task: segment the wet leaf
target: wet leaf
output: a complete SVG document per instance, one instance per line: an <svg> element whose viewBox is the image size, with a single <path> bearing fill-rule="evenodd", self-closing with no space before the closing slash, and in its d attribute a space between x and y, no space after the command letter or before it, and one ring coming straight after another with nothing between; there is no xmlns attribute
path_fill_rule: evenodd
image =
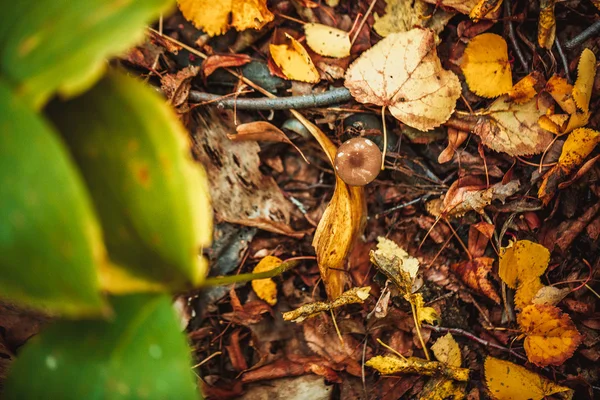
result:
<svg viewBox="0 0 600 400"><path fill-rule="evenodd" d="M469 369L450 366L438 361L428 361L417 357L401 358L394 355L387 355L385 356L377 356L368 360L365 365L375 369L380 373L384 375L389 375L397 373L412 373L427 376L440 376L445 378L464 382L468 380L469 373Z"/></svg>
<svg viewBox="0 0 600 400"><path fill-rule="evenodd" d="M332 301L328 302L317 302L306 304L294 310L284 313L283 316L284 320L298 323L315 316L322 312L346 305L350 304L363 303L369 296L370 288L368 285L367 287L355 287L343 293L338 297Z"/></svg>
<svg viewBox="0 0 600 400"><path fill-rule="evenodd" d="M538 44L543 48L550 50L554 44L556 29L556 21L554 13L554 10L557 0L540 0L540 11L538 25Z"/></svg>
<svg viewBox="0 0 600 400"><path fill-rule="evenodd" d="M545 115L550 103L545 96L540 95L525 104L517 104L509 100L507 96L503 96L495 100L487 110L487 114L479 118L473 132L480 136L482 143L492 150L506 153L512 156L518 156L542 153L546 149L553 139L553 134L540 127L537 121L541 116Z"/></svg>
<svg viewBox="0 0 600 400"><path fill-rule="evenodd" d="M518 315L517 319L522 331L525 335L524 347L529 361L540 367L551 365L560 365L570 358L583 339L568 315L561 312L561 310L554 306L533 304L528 306Z"/></svg>
<svg viewBox="0 0 600 400"><path fill-rule="evenodd" d="M574 85L572 95L577 107L585 112L589 112L589 104L592 93L596 71L596 58L593 52L587 48L582 51L578 66L578 74L577 79Z"/></svg>
<svg viewBox="0 0 600 400"><path fill-rule="evenodd" d="M274 19L274 15L267 9L267 0L221 0L217 1L205 0L178 0L178 5L185 18L210 36L220 35L226 32L230 27L234 27L237 31L242 31L249 28L260 29L267 23Z"/></svg>
<svg viewBox="0 0 600 400"><path fill-rule="evenodd" d="M519 365L503 360L488 356L485 361L485 371L486 383L489 390L494 399L499 400L520 400L526 398L533 400L541 400L547 396L557 393L566 392L571 390L570 388L561 386Z"/></svg>
<svg viewBox="0 0 600 400"><path fill-rule="evenodd" d="M378 237L377 250L371 250L370 254L371 262L375 264L398 288L403 296L409 296L412 292L412 285L419 268L419 261L415 258L410 256L405 250L401 248L393 241L383 237Z"/></svg>
<svg viewBox="0 0 600 400"><path fill-rule="evenodd" d="M506 41L501 36L491 33L484 33L473 38L468 44L465 50L461 67L470 90L481 97L493 98L509 92L512 87L512 78L511 67L508 58L508 51Z"/></svg>
<svg viewBox="0 0 600 400"><path fill-rule="evenodd" d="M306 43L312 50L318 54L326 57L341 58L349 56L351 45L349 34L348 32L326 25L313 23L304 24L304 28L306 36Z"/></svg>
<svg viewBox="0 0 600 400"><path fill-rule="evenodd" d="M297 80L302 82L315 83L320 81L320 75L313 62L306 50L298 41L286 33L285 36L285 43L281 44L270 44L269 48L272 59L286 77L291 80Z"/></svg>
<svg viewBox="0 0 600 400"><path fill-rule="evenodd" d="M257 279L251 281L252 288L259 298L263 300L273 307L277 302L277 284L270 278L265 279ZM252 272L257 273L269 271L281 265L282 260L277 257L271 256L266 256L256 265Z"/></svg>
<svg viewBox="0 0 600 400"><path fill-rule="evenodd" d="M454 73L443 69L436 51L437 36L429 29L413 29L407 32L391 34L365 52L351 65L346 74L345 85L356 100L362 103L369 103L387 107L395 118L412 127L425 131L432 129L447 121L454 109L461 91L459 79Z"/></svg>

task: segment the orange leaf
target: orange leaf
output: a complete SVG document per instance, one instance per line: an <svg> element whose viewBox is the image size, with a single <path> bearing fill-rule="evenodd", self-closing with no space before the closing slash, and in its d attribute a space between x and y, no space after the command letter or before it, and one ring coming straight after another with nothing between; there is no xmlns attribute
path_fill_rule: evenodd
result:
<svg viewBox="0 0 600 400"><path fill-rule="evenodd" d="M555 40L556 22L554 12L555 4L557 0L540 0L540 10L538 26L538 44L543 48L550 50L553 45Z"/></svg>
<svg viewBox="0 0 600 400"><path fill-rule="evenodd" d="M501 36L491 33L485 33L475 37L470 41L465 50L461 67L470 90L481 97L493 98L509 92L512 87L512 80L511 67L508 58L508 53L506 41Z"/></svg>
<svg viewBox="0 0 600 400"><path fill-rule="evenodd" d="M526 307L519 315L517 320L523 332L526 336L524 343L524 347L529 361L540 367L551 365L560 365L565 361L572 356L575 350L582 341L582 337L568 315L563 313L556 306L532 304Z"/></svg>
<svg viewBox="0 0 600 400"><path fill-rule="evenodd" d="M518 104L522 104L526 103L535 97L540 89L544 87L545 80L542 74L538 71L534 71L523 78L512 87L508 94L509 98L514 102Z"/></svg>
<svg viewBox="0 0 600 400"><path fill-rule="evenodd" d="M577 108L574 101L572 97L573 86L569 84L565 78L555 75L548 80L546 86L546 90L553 98L563 110L569 114L573 114L576 112Z"/></svg>
<svg viewBox="0 0 600 400"><path fill-rule="evenodd" d="M488 279L488 275L491 270L494 259L486 257L473 258L475 259L460 262L451 266L452 271L459 275L465 284L476 291L485 295L500 305L500 299L494 288L494 287Z"/></svg>

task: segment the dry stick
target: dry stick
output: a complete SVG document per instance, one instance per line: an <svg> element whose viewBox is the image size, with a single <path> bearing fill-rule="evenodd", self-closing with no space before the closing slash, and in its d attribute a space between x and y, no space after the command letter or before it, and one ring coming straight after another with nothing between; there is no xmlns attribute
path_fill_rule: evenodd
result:
<svg viewBox="0 0 600 400"><path fill-rule="evenodd" d="M484 346L494 348L503 351L507 352L512 355L520 359L527 361L526 357L520 354L509 348L504 347L483 339L482 339L471 333L462 329L454 328L450 328L428 325L423 323L422 327L432 330L438 333L450 333L456 335L463 336L480 344Z"/></svg>
<svg viewBox="0 0 600 400"><path fill-rule="evenodd" d="M374 7L377 1L378 0L372 0L372 1L363 18L358 26L356 31L351 41L351 44L354 44L355 40L356 40L358 35L362 29Z"/></svg>
<svg viewBox="0 0 600 400"><path fill-rule="evenodd" d="M381 171L385 169L385 158L387 150L387 133L385 117L385 111L386 107L385 104L382 108L381 113L383 129L383 138L384 140L382 158L381 167Z"/></svg>
<svg viewBox="0 0 600 400"><path fill-rule="evenodd" d="M568 50L570 50L586 41L588 39L600 32L600 21L596 21L586 29L576 36L570 40L565 43L564 47Z"/></svg>
<svg viewBox="0 0 600 400"><path fill-rule="evenodd" d="M554 43L556 47L563 66L568 83L572 82L568 65L568 60L565 54L560 41L557 36L555 39L555 43Z"/></svg>
<svg viewBox="0 0 600 400"><path fill-rule="evenodd" d="M510 0L504 0L504 11L507 18L505 22L508 28L508 32L509 38L513 46L519 60L526 71L529 71L528 66L527 60L523 54L520 48L515 35L515 30L511 19L512 15L512 8L511 10L512 5Z"/></svg>

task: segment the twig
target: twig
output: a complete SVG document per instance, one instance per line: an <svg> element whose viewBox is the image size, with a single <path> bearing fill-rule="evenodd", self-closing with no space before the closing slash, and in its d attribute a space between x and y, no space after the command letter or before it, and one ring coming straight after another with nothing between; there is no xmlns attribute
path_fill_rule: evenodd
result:
<svg viewBox="0 0 600 400"><path fill-rule="evenodd" d="M568 61L561 44L557 36L555 40L555 45L564 68L566 77L568 82L570 83L572 82L568 65Z"/></svg>
<svg viewBox="0 0 600 400"><path fill-rule="evenodd" d="M297 96L274 98L247 98L241 99L225 98L219 95L191 90L189 94L189 100L196 103L209 102L213 102L222 107L249 110L280 110L310 108L323 107L343 103L353 99L348 89L342 87L333 89L323 93Z"/></svg>
<svg viewBox="0 0 600 400"><path fill-rule="evenodd" d="M512 11L511 9L512 5L510 0L504 0L504 8L505 16L508 17L505 21L506 26L507 24L509 38L514 48L514 50L517 55L517 57L526 71L529 72L527 60L521 50L517 41L513 24L510 18L512 15Z"/></svg>
<svg viewBox="0 0 600 400"><path fill-rule="evenodd" d="M450 333L456 335L463 336L484 346L489 347L503 351L507 352L512 355L520 359L527 361L527 358L511 349L491 342L480 338L473 334L467 331L457 328L450 328L428 325L423 323L422 327L432 330L438 333Z"/></svg>
<svg viewBox="0 0 600 400"><path fill-rule="evenodd" d="M365 14L363 18L358 26L356 31L351 41L351 44L354 44L359 34L367 20L374 7L377 0L372 0L372 1Z"/></svg>
<svg viewBox="0 0 600 400"><path fill-rule="evenodd" d="M568 50L570 50L581 44L587 40L600 32L600 21L596 21L591 25L576 36L567 41L564 46Z"/></svg>

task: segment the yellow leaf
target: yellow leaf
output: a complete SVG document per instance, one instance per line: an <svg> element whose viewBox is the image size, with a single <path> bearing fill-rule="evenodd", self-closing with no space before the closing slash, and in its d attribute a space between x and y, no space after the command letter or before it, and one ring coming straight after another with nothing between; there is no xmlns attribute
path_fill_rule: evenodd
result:
<svg viewBox="0 0 600 400"><path fill-rule="evenodd" d="M308 23L303 26L306 34L306 43L316 53L327 57L340 58L346 57L350 55L351 44L348 32L322 24L312 23Z"/></svg>
<svg viewBox="0 0 600 400"><path fill-rule="evenodd" d="M558 135L562 134L562 131L566 125L566 124L559 125L555 122L551 116L543 115L545 116L541 116L538 120L538 125L543 129ZM562 115L566 115L566 116L568 120L569 116L565 114Z"/></svg>
<svg viewBox="0 0 600 400"><path fill-rule="evenodd" d="M286 33L286 42L280 45L270 44L270 52L274 62L281 69L283 73L288 79L311 83L319 82L320 75L307 52L299 42Z"/></svg>
<svg viewBox="0 0 600 400"><path fill-rule="evenodd" d="M556 22L554 12L555 4L557 0L540 0L540 9L538 25L538 44L543 48L550 50L554 44L556 27Z"/></svg>
<svg viewBox="0 0 600 400"><path fill-rule="evenodd" d="M577 107L585 112L589 112L589 104L593 88L596 71L596 58L593 52L587 48L582 51L578 66L578 76L574 86L572 95Z"/></svg>
<svg viewBox="0 0 600 400"><path fill-rule="evenodd" d="M477 20L483 18L489 14L497 11L502 4L502 0L479 0L475 7L471 11L469 15L471 19Z"/></svg>
<svg viewBox="0 0 600 400"><path fill-rule="evenodd" d="M375 22L373 27L378 34L385 37L393 33L409 31L416 26L431 29L438 34L441 32L449 20L454 14L446 11L441 8L436 9L422 0L409 1L403 0L386 0L385 15L380 16L376 13L374 14Z"/></svg>
<svg viewBox="0 0 600 400"><path fill-rule="evenodd" d="M371 249L370 256L371 262L375 264L398 288L403 296L409 296L412 292L412 283L417 274L419 267L419 261L415 258L409 255L405 250L401 248L393 241L383 237L379 237L376 251Z"/></svg>
<svg viewBox="0 0 600 400"><path fill-rule="evenodd" d="M501 36L491 33L485 33L475 37L470 41L465 50L461 67L465 76L466 81L470 90L481 97L493 98L509 92L512 87L512 79L511 68L508 58L508 53L506 41Z"/></svg>
<svg viewBox="0 0 600 400"><path fill-rule="evenodd" d="M417 293L418 294L404 295L405 299L415 305L416 316L420 328L420 323L424 321L430 323L428 324L433 324L437 321L439 321L439 317L436 310L431 307L424 307L424 301L421 294Z"/></svg>
<svg viewBox="0 0 600 400"><path fill-rule="evenodd" d="M259 298L263 300L273 307L277 302L277 285L270 277L265 279L259 279L251 281L252 288ZM256 273L269 271L281 265L282 260L277 257L271 256L266 256L257 264L253 270L253 273Z"/></svg>
<svg viewBox="0 0 600 400"><path fill-rule="evenodd" d="M461 400L465 398L466 383L458 382L441 377L432 377L425 385L419 394L419 400L445 400L450 399L457 400Z"/></svg>
<svg viewBox="0 0 600 400"><path fill-rule="evenodd" d="M527 240L522 240L513 243L507 247L501 249L499 261L499 277L511 288L516 289L519 282L528 282L542 275L545 271L548 265L550 258L550 252L543 246Z"/></svg>
<svg viewBox="0 0 600 400"><path fill-rule="evenodd" d="M462 363L462 359L460 347L450 333L447 333L446 335L439 338L431 347L432 350L437 360L450 366L455 367L460 367Z"/></svg>
<svg viewBox="0 0 600 400"><path fill-rule="evenodd" d="M555 75L550 78L546 84L546 90L553 98L557 102L561 109L569 114L573 114L578 110L572 97L573 86L568 83L566 79L557 75Z"/></svg>
<svg viewBox="0 0 600 400"><path fill-rule="evenodd" d="M525 351L530 362L538 366L561 365L565 361L572 356L575 350L582 341L582 337L567 314L563 314L557 307L548 305L540 305L535 304L527 306L519 315L517 319L522 331L526 336L524 343Z"/></svg>
<svg viewBox="0 0 600 400"><path fill-rule="evenodd" d="M487 110L485 115L481 116L477 122L473 132L480 136L483 144L495 151L504 152L512 156L518 156L542 153L553 140L553 135L538 125L538 119L544 115L550 104L550 99L541 95L524 104L517 104L510 101L506 95L495 100Z"/></svg>
<svg viewBox="0 0 600 400"><path fill-rule="evenodd" d="M519 282L518 285L514 300L516 309L521 310L532 302L532 300L538 292L538 291L544 287L539 277L536 277L532 279L524 282Z"/></svg>
<svg viewBox="0 0 600 400"><path fill-rule="evenodd" d="M535 400L541 400L545 397L557 393L566 392L571 390L570 388L561 386L519 365L503 360L488 356L485 361L485 374L487 386L493 398L497 400L520 400L524 399Z"/></svg>
<svg viewBox="0 0 600 400"><path fill-rule="evenodd" d="M329 302L317 302L306 304L296 309L283 314L283 318L285 321L300 322L304 321L305 319L313 317L324 311L328 311L335 308L350 304L363 303L365 299L369 297L370 288L368 285L367 287L355 287L343 293L333 301Z"/></svg>
<svg viewBox="0 0 600 400"><path fill-rule="evenodd" d="M460 13L467 15L470 13L473 8L477 6L479 0L423 0L426 2L435 5L437 8L436 13L441 7L451 9Z"/></svg>
<svg viewBox="0 0 600 400"><path fill-rule="evenodd" d="M195 25L199 29L201 29L210 36L219 35L225 33L231 26L240 31L250 28L260 29L267 23L273 20L274 16L267 8L266 4L266 0L221 0L217 1L205 0L178 0L179 7L184 17ZM231 23L228 22L231 14Z"/></svg>
<svg viewBox="0 0 600 400"><path fill-rule="evenodd" d="M459 79L454 73L443 69L436 51L437 37L433 31L426 29L413 29L403 33L392 33L360 56L347 70L345 84L355 99L362 103L369 103L387 107L395 118L408 125L420 130L427 131L447 121L454 109L461 90Z"/></svg>
<svg viewBox="0 0 600 400"><path fill-rule="evenodd" d="M544 79L543 75L539 71L534 71L528 75L523 78L512 87L508 93L508 97L514 102L518 104L523 104L528 102L534 98L537 94L539 88L543 87L543 83Z"/></svg>
<svg viewBox="0 0 600 400"><path fill-rule="evenodd" d="M582 128L588 123L590 116L590 112L580 112L578 111L570 116L567 126L564 128L563 133L568 133L578 128Z"/></svg>
<svg viewBox="0 0 600 400"><path fill-rule="evenodd" d="M388 375L398 373L413 373L428 376L441 376L446 378L464 382L468 380L469 369L449 366L441 362L435 361L428 361L417 357L401 358L391 355L385 356L375 356L369 360L364 364L375 369L383 375Z"/></svg>

